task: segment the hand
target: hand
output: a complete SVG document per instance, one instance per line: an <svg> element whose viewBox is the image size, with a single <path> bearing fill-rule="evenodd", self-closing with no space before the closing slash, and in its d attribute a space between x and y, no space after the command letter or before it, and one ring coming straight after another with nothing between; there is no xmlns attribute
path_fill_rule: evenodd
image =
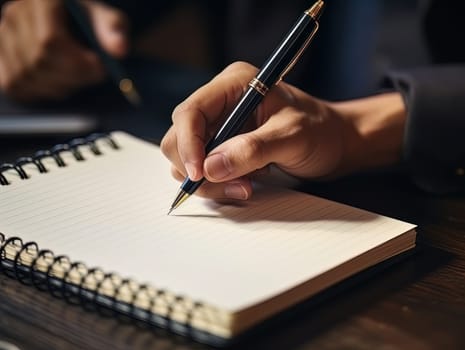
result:
<svg viewBox="0 0 465 350"><path fill-rule="evenodd" d="M0 87L2 91L12 98L24 101L28 101L46 98L64 98L78 88L101 81L104 77L104 69L96 54L90 49L83 46L72 37L67 24L67 14L62 0L17 0L5 3L2 8L2 14L0 22ZM122 12L96 1L84 0L83 4L88 11L96 35L102 46L107 52L116 57L123 57L127 51L127 39L126 35L127 19Z"/></svg>
<svg viewBox="0 0 465 350"><path fill-rule="evenodd" d="M206 155L204 151L206 142L211 138L239 99L248 83L258 70L247 63L234 63L176 107L173 113L173 125L162 140L161 149L172 163L172 174L179 180L183 180L187 173L194 182L204 177L208 180L195 194L218 199L228 198L247 199L252 195L250 176L272 164L289 174L299 178L308 179L337 176L362 169L394 162L399 159L405 115L403 103L398 93L341 103L331 103L319 100L288 84L282 82L272 88L259 106L245 132L230 139Z"/></svg>

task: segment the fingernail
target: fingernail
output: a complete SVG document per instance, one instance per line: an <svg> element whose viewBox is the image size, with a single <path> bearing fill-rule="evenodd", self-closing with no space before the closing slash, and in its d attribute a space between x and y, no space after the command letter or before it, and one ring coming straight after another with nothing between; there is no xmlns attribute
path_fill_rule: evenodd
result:
<svg viewBox="0 0 465 350"><path fill-rule="evenodd" d="M224 189L225 196L232 199L246 200L248 198L248 194L244 187L240 184L236 183L231 183L233 184L227 184Z"/></svg>
<svg viewBox="0 0 465 350"><path fill-rule="evenodd" d="M228 159L224 155L220 153L216 153L206 158L205 163L205 170L207 174L211 179L220 180L231 174L231 166Z"/></svg>
<svg viewBox="0 0 465 350"><path fill-rule="evenodd" d="M197 174L196 167L191 163L188 162L184 164L185 167L189 178L192 180L196 180L197 178Z"/></svg>

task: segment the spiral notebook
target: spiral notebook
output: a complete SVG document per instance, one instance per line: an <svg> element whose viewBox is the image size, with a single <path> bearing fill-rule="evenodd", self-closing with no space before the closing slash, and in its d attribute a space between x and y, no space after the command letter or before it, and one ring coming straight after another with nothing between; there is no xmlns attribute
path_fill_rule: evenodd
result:
<svg viewBox="0 0 465 350"><path fill-rule="evenodd" d="M415 225L292 190L258 185L252 199L246 202L221 204L194 196L169 217L166 213L179 185L170 175L170 165L157 146L122 132L114 132L108 135L92 135L19 160L14 164L3 164L0 173L0 268L8 275L77 304L108 310L215 345L224 345L264 321L348 277L414 247Z"/></svg>

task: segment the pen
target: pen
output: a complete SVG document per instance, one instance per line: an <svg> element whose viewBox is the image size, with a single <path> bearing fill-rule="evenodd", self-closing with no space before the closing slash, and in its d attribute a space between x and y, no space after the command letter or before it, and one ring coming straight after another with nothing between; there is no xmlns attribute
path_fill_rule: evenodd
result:
<svg viewBox="0 0 465 350"><path fill-rule="evenodd" d="M77 0L64 0L69 13L72 17L90 45L100 58L105 67L112 79L116 84L118 88L128 101L135 106L139 106L141 102L141 98L136 89L134 84L117 60L107 53L101 46L96 37L86 11Z"/></svg>
<svg viewBox="0 0 465 350"><path fill-rule="evenodd" d="M240 100L214 138L210 140L206 146L206 154L222 143L237 134L243 126L249 116L254 110L265 96L270 88L274 85L279 83L283 78L292 68L298 60L313 38L319 27L318 21L324 6L324 1L318 0L313 6L304 12L269 58L264 64L256 76L248 83L248 88ZM168 215L175 209L179 207L190 195L194 193L204 180L193 181L186 177L179 190L169 210Z"/></svg>

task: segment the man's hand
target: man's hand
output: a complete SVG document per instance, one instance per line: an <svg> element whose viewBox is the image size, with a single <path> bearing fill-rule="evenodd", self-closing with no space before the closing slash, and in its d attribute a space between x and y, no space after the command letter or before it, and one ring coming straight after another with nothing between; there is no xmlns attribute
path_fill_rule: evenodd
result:
<svg viewBox="0 0 465 350"><path fill-rule="evenodd" d="M198 90L176 108L173 114L173 125L162 140L161 149L173 164L173 176L181 181L187 175L194 181L204 177L208 180L195 194L220 199L224 198L247 199L252 195L252 188L249 176L273 163L286 172L297 177L320 177L333 172L339 165L344 148L343 123L328 106L298 89L283 82L271 88L251 119L246 132L232 138L220 145L207 155L204 151L205 145L216 132L243 93L247 84L257 72L256 68L246 63L236 62L228 67L210 82Z"/></svg>
<svg viewBox="0 0 465 350"><path fill-rule="evenodd" d="M247 130L223 143L206 155L204 146L214 134L242 95L247 84L257 72L256 68L246 63L237 62L228 67L210 82L196 91L173 111L173 125L162 140L161 149L172 163L172 174L180 181L187 175L195 182L205 176L207 180L195 194L218 199L230 198L237 199L248 199L252 193L250 176L272 164L289 174L302 179L328 178L360 170L394 163L400 156L405 116L405 108L399 94L395 93L346 102L332 103L319 100L284 82L272 87L250 120Z"/></svg>
<svg viewBox="0 0 465 350"><path fill-rule="evenodd" d="M0 31L0 89L9 96L15 99L23 101L31 101L41 99L56 99L63 98L81 87L101 81L105 74L104 67L95 53L75 40L70 33L68 21L68 15L62 0L17 0L8 2L1 8ZM96 1L84 0L83 4L87 10L96 35L102 46L108 53L116 57L123 57L126 53L128 48L127 37L127 19L122 12Z"/></svg>

